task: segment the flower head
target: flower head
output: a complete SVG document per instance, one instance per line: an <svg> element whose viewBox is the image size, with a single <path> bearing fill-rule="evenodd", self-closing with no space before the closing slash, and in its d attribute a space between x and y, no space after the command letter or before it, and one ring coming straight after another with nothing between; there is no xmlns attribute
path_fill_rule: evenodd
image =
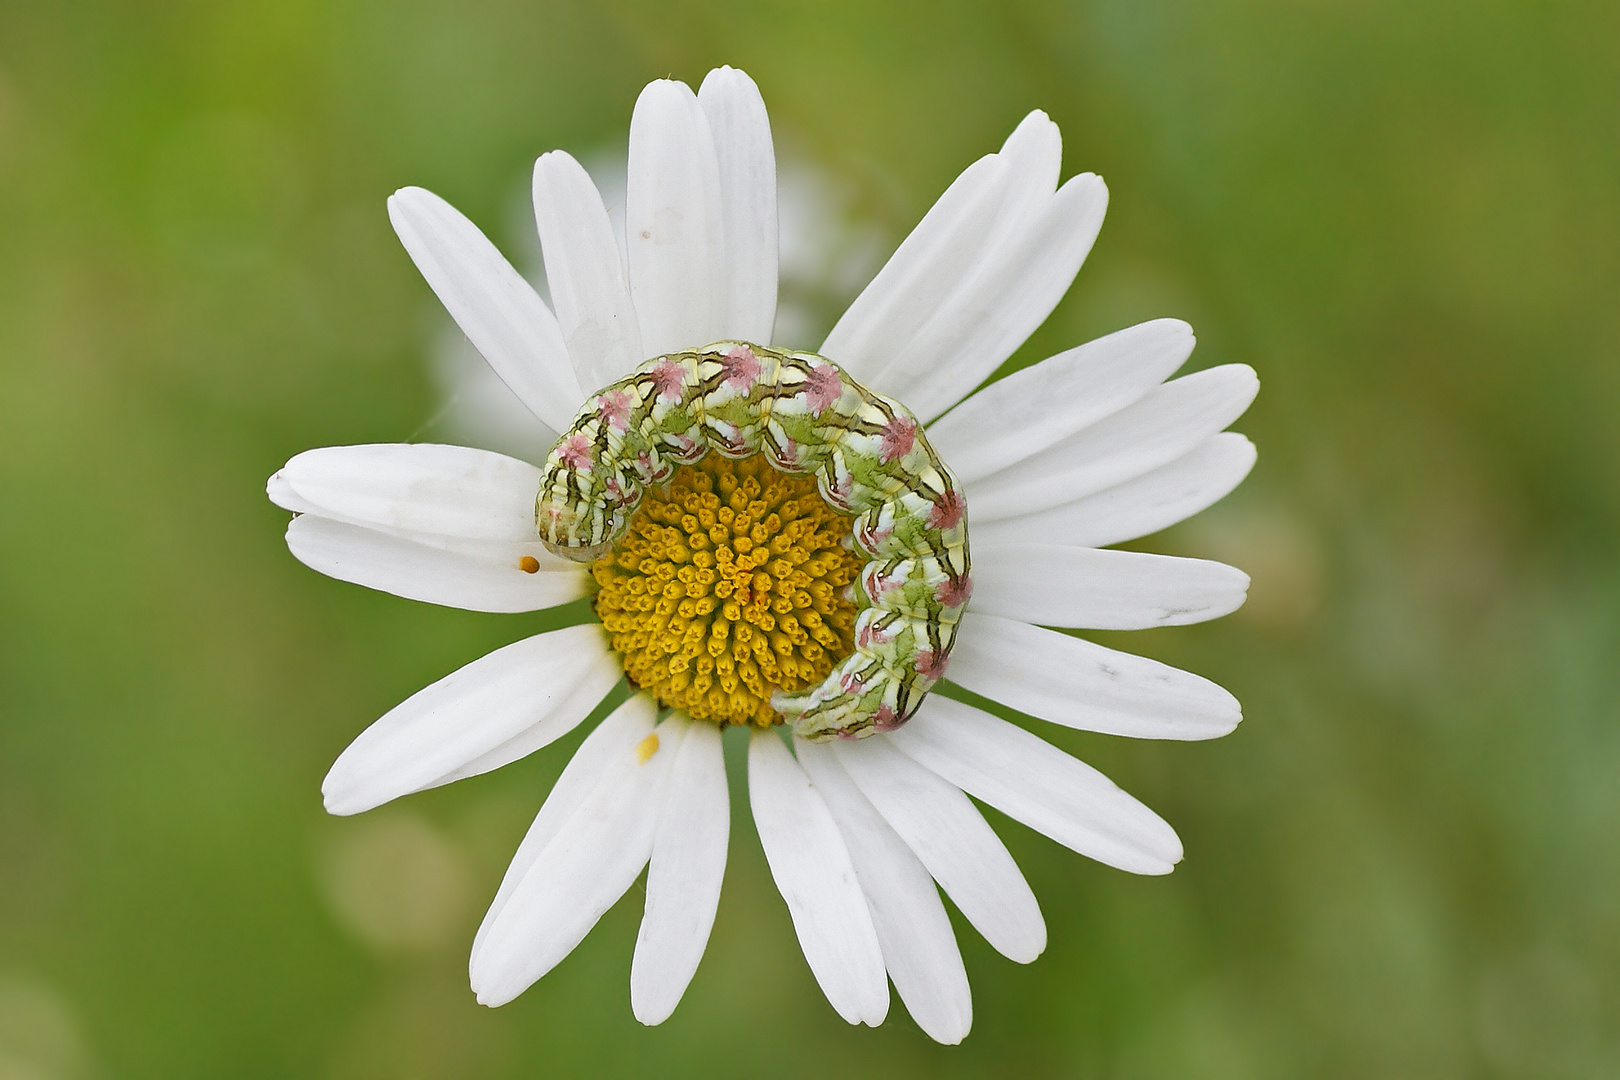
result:
<svg viewBox="0 0 1620 1080"><path fill-rule="evenodd" d="M1166 382L1193 350L1191 329L1168 318L1130 328L1043 360L968 397L1052 311L1092 246L1107 202L1103 182L1087 173L1059 184L1059 132L1039 111L959 176L812 354L769 349L777 282L775 161L764 103L747 75L721 67L694 93L678 81L649 84L632 118L623 258L597 189L566 152L544 154L534 168L535 210L553 302L549 308L472 223L430 192L407 188L390 198L389 213L406 248L462 330L516 395L560 439L547 468L471 448L425 445L343 446L299 454L269 481L270 498L295 513L286 538L297 558L326 574L423 601L485 611L532 611L592 595L599 621L519 640L436 681L373 723L337 760L322 787L329 811L342 815L508 764L571 731L625 678L638 691L587 736L538 812L472 945L471 985L485 1004L508 1002L561 960L646 868L648 896L631 972L633 1012L648 1024L670 1016L703 955L721 887L730 826L721 727L749 727L748 789L757 829L810 967L833 1007L850 1022L881 1023L891 980L919 1025L941 1042L959 1042L972 1024L967 976L935 882L1000 953L1026 963L1045 948L1045 927L1033 893L972 800L985 802L1081 853L1132 873L1166 874L1183 855L1178 837L1153 811L1031 731L931 690L940 677L1043 722L1133 737L1199 739L1224 735L1241 719L1237 701L1209 681L1051 628L1134 629L1212 619L1241 604L1248 578L1220 563L1109 549L1193 515L1234 488L1255 460L1247 439L1225 431L1257 390L1252 370L1233 364ZM783 740L774 725L820 710L830 726L795 731L865 738ZM912 555L880 563L877 548L907 544Z"/></svg>

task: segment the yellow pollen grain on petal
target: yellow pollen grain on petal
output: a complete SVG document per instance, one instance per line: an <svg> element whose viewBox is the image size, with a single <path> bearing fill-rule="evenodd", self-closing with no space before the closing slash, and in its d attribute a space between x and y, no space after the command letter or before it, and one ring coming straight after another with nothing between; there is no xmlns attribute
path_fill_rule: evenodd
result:
<svg viewBox="0 0 1620 1080"><path fill-rule="evenodd" d="M519 569L525 573L530 574L537 573L540 569L540 562L533 556L525 555L520 558L518 562Z"/></svg>
<svg viewBox="0 0 1620 1080"><path fill-rule="evenodd" d="M648 734L637 746L636 750L639 761L644 764L658 751L660 743L657 733Z"/></svg>
<svg viewBox="0 0 1620 1080"><path fill-rule="evenodd" d="M738 461L712 453L695 465L680 467L665 487L646 490L623 538L591 566L598 589L594 605L632 684L650 691L661 704L714 723L767 727L782 721L769 704L773 692L812 689L852 650L856 606L846 593L859 574L862 561L846 546L853 522L821 501L813 478L780 473L759 456Z"/></svg>

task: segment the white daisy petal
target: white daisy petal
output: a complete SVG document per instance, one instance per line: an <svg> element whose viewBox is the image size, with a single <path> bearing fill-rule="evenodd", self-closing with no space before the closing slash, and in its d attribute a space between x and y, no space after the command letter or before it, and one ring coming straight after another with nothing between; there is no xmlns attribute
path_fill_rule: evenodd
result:
<svg viewBox="0 0 1620 1080"><path fill-rule="evenodd" d="M326 809L337 816L358 813L405 794L434 787L462 775L466 765L522 738L530 751L572 730L623 676L599 625L589 624L537 635L496 650L419 691L368 727L337 759L322 785Z"/></svg>
<svg viewBox="0 0 1620 1080"><path fill-rule="evenodd" d="M881 1024L889 1003L885 964L868 907L838 828L821 797L775 732L760 730L751 737L748 768L750 796L754 819L773 877L791 915L806 961L832 1007L849 1023Z"/></svg>
<svg viewBox="0 0 1620 1080"><path fill-rule="evenodd" d="M266 485L266 495L273 504L296 514L319 513L321 509L299 495L293 489L282 471L278 471L269 478Z"/></svg>
<svg viewBox="0 0 1620 1080"><path fill-rule="evenodd" d="M718 164L709 124L695 95L686 84L668 79L651 82L639 97L631 121L626 206L626 227L630 287L642 335L643 350L649 357L718 340L727 321L729 289Z"/></svg>
<svg viewBox="0 0 1620 1080"><path fill-rule="evenodd" d="M856 787L826 744L796 743L799 760L836 821L868 903L886 967L909 1012L928 1036L944 1044L959 1044L971 1027L971 993L951 924L927 869Z"/></svg>
<svg viewBox="0 0 1620 1080"><path fill-rule="evenodd" d="M836 325L820 351L846 367L858 380L881 392L903 398L917 374L899 360L940 314L973 303L968 299L983 290L973 285L986 258L1017 235L1048 206L1056 185L1062 144L1055 125L1040 111L1028 115L998 152L971 164L943 194Z"/></svg>
<svg viewBox="0 0 1620 1080"><path fill-rule="evenodd" d="M1027 541L1099 548L1149 535L1192 516L1224 497L1244 479L1256 460L1256 449L1246 437L1233 431L1216 434L1177 460L1136 478L1071 503L1022 516L974 524L975 543L991 543Z"/></svg>
<svg viewBox="0 0 1620 1080"><path fill-rule="evenodd" d="M546 277L556 315L580 384L593 392L625 375L644 358L637 320L621 255L600 193L583 167L567 152L553 150L536 160L532 185L534 212L545 263Z"/></svg>
<svg viewBox="0 0 1620 1080"><path fill-rule="evenodd" d="M372 444L321 448L295 455L278 474L283 484L316 512L334 519L408 533L425 533L478 540L532 541L536 538L535 501L543 475L540 468L497 453L462 446L427 444Z"/></svg>
<svg viewBox="0 0 1620 1080"><path fill-rule="evenodd" d="M1197 623L1229 613L1243 604L1249 582L1248 574L1214 561L1108 549L1075 548L1049 544L999 543L974 545L972 610L1033 623L1073 628L1124 630Z"/></svg>
<svg viewBox="0 0 1620 1080"><path fill-rule="evenodd" d="M981 800L1077 852L1117 868L1140 874L1167 874L1182 857L1182 844L1167 823L1100 773L1029 732L971 706L932 694L915 717L891 736L895 745L922 765Z"/></svg>
<svg viewBox="0 0 1620 1080"><path fill-rule="evenodd" d="M290 522L285 537L290 551L300 562L331 577L409 599L467 610L506 613L540 610L568 602L587 594L590 578L584 568L551 555L540 543L522 544L510 541L456 541L439 538L427 543L421 538L395 535L306 513ZM531 558L541 568L531 574L523 569L523 559Z"/></svg>
<svg viewBox="0 0 1620 1080"><path fill-rule="evenodd" d="M1046 946L1046 928L1037 900L1004 844L961 790L900 752L882 736L834 746L837 758L867 798L928 869L964 915L997 951L1019 963L1031 963Z"/></svg>
<svg viewBox="0 0 1620 1080"><path fill-rule="evenodd" d="M644 1024L656 1025L670 1016L694 975L710 935L721 890L729 833L729 801L719 728L711 723L670 719L665 726L679 722L688 727L671 770L662 802L647 881L647 897L631 970L631 999L634 1016Z"/></svg>
<svg viewBox="0 0 1620 1080"><path fill-rule="evenodd" d="M642 743L655 728L656 708L649 694L636 694L616 709L586 736L567 763L510 862L498 891L476 934L471 955L477 955L491 925L542 852L598 785L610 764Z"/></svg>
<svg viewBox="0 0 1620 1080"><path fill-rule="evenodd" d="M1056 355L992 383L928 426L927 437L964 486L1032 455L1140 399L1183 364L1196 344L1191 327L1177 319L1159 319L1127 328Z"/></svg>
<svg viewBox="0 0 1620 1080"><path fill-rule="evenodd" d="M775 318L778 277L778 234L776 165L768 115L756 84L748 75L727 65L708 72L696 95L711 129L717 159L725 240L724 264L729 284L725 318L714 337L769 343Z"/></svg>
<svg viewBox="0 0 1620 1080"><path fill-rule="evenodd" d="M555 318L532 288L475 225L438 196L421 188L403 188L388 199L389 214L396 232L422 274L464 333L516 396L547 426L558 432L566 430L583 396Z"/></svg>
<svg viewBox="0 0 1620 1080"><path fill-rule="evenodd" d="M1238 700L1213 682L1150 659L1117 651L1048 629L992 615L971 612L964 616L950 661L949 677L961 686L1036 717L1070 727L1130 737L1187 740L1215 738L1229 733L1242 718Z"/></svg>
<svg viewBox="0 0 1620 1080"><path fill-rule="evenodd" d="M952 183L839 320L819 350L868 385L931 316L986 245L1006 188L1007 162L993 153L974 162Z"/></svg>
<svg viewBox="0 0 1620 1080"><path fill-rule="evenodd" d="M1016 516L1067 503L1137 477L1178 459L1238 418L1257 394L1258 378L1248 365L1234 364L1207 369L1164 384L1127 407L1021 461L963 486L975 523Z"/></svg>
<svg viewBox="0 0 1620 1080"><path fill-rule="evenodd" d="M1049 196L1057 189L1061 166L1062 144L1060 130L1044 111L1036 109L1026 114L998 151L998 155L1008 163L1021 192L1030 196ZM1038 199L1028 198L1026 204L1033 207L1039 205Z"/></svg>
<svg viewBox="0 0 1620 1080"><path fill-rule="evenodd" d="M1029 220L1003 237L988 251L955 293L917 334L877 381L884 391L902 399L919 419L927 423L966 395L1018 348L1045 320L1068 289L1098 234L1107 208L1107 190L1101 179L1089 173L1068 180Z"/></svg>
<svg viewBox="0 0 1620 1080"><path fill-rule="evenodd" d="M657 740L650 753L640 746L618 752L608 764L596 786L543 849L493 919L468 965L472 986L481 1004L497 1006L513 999L567 956L603 915L635 881L651 855L657 823L657 811L669 769L684 734L684 726L667 726L654 733Z"/></svg>

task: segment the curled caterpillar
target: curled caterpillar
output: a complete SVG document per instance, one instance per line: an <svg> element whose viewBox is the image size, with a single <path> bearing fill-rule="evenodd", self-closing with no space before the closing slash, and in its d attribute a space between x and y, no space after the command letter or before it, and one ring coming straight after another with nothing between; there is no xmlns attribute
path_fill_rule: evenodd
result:
<svg viewBox="0 0 1620 1080"><path fill-rule="evenodd" d="M900 403L865 389L833 362L815 354L775 350L740 341L655 357L589 399L547 457L536 507L538 532L549 550L579 562L592 562L624 534L645 485L666 483L678 465L696 463L712 448L730 459L761 453L780 472L814 475L823 500L853 518L852 541L868 557L858 583L867 604L855 622L855 650L809 692L775 692L770 703L803 738L860 737L905 723L943 672L971 586L965 502L953 475L930 446L916 418Z"/></svg>

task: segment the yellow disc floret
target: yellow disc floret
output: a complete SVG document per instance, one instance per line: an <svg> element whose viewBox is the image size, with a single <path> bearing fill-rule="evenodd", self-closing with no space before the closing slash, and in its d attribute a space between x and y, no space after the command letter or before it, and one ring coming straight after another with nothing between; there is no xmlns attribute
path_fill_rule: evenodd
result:
<svg viewBox="0 0 1620 1080"><path fill-rule="evenodd" d="M661 703L715 723L769 726L782 721L768 703L774 690L799 691L816 686L853 647L854 604L843 595L860 571L861 561L846 545L852 519L835 513L820 499L813 478L780 473L757 456L739 461L711 453L696 465L679 468L666 488L648 488L623 538L591 567L600 589L595 606L632 683L650 691Z"/></svg>

